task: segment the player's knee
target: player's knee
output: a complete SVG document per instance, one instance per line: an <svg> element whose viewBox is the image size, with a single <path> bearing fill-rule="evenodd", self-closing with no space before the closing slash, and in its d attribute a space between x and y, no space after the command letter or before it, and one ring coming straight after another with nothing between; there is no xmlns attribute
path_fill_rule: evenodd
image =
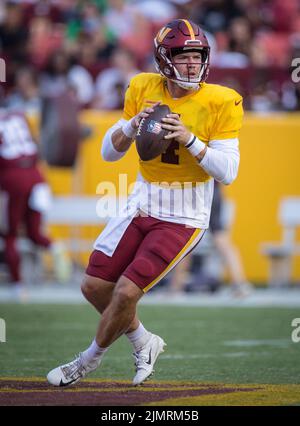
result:
<svg viewBox="0 0 300 426"><path fill-rule="evenodd" d="M81 291L85 298L89 300L92 297L97 293L98 287L94 281L88 278L84 278L84 279L81 285Z"/></svg>
<svg viewBox="0 0 300 426"><path fill-rule="evenodd" d="M120 288L116 288L113 293L113 304L121 309L125 309L129 306L130 306L132 302L132 298L130 294L128 293L127 292L125 288L119 287Z"/></svg>
<svg viewBox="0 0 300 426"><path fill-rule="evenodd" d="M121 309L125 309L130 306L135 305L143 293L136 285L125 278L121 278L118 282L114 290L113 295L113 303Z"/></svg>

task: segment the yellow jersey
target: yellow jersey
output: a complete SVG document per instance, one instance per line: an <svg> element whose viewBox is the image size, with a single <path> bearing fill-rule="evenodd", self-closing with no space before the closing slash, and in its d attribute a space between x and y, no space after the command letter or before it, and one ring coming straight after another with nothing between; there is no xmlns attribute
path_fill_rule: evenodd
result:
<svg viewBox="0 0 300 426"><path fill-rule="evenodd" d="M235 90L215 84L202 83L199 90L177 99L171 97L167 88L166 79L159 74L151 73L140 73L132 79L126 92L123 115L124 119L129 120L145 108L158 101L169 106L172 112L179 114L182 122L186 127L190 131L206 144L214 140L230 139L238 137L242 122L243 115L242 98ZM195 157L191 155L187 149L176 141L172 141L166 152L150 161L140 161L140 173L148 183L158 183L165 182L169 183L177 182L181 183L188 182L194 183L205 182L211 178L201 167Z"/></svg>

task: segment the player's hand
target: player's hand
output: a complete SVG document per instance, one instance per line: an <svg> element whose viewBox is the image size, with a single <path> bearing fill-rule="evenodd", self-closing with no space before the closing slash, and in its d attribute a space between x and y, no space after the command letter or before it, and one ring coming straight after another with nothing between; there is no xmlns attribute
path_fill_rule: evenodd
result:
<svg viewBox="0 0 300 426"><path fill-rule="evenodd" d="M133 117L131 121L131 127L132 125L133 129L137 129L138 128L140 123L143 118L147 118L151 112L152 113L154 111L154 107L155 107L161 104L161 101L158 101L150 107L148 107L143 110L134 117Z"/></svg>
<svg viewBox="0 0 300 426"><path fill-rule="evenodd" d="M162 119L163 123L162 127L170 132L165 137L165 139L173 139L183 145L186 145L191 137L191 133L184 125L180 120L179 115L174 113L170 113L172 114L168 114L165 118Z"/></svg>

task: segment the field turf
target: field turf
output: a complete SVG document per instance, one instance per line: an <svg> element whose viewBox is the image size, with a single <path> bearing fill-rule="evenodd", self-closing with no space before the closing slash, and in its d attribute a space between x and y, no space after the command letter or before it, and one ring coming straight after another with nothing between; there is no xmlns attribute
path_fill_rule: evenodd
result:
<svg viewBox="0 0 300 426"><path fill-rule="evenodd" d="M279 405L300 406L300 343L294 343L291 338L292 330L291 321L299 316L299 310L294 308L206 307L192 307L143 305L139 307L140 318L148 329L164 338L168 346L155 365L155 376L141 387L133 387L131 383L134 373L132 347L124 336L110 348L99 369L74 386L63 388L53 388L47 382L45 376L50 369L73 359L75 354L87 347L94 336L98 317L97 313L88 305L44 305L0 304L0 317L6 321L6 343L0 343L0 406L46 405L115 406L241 406Z"/></svg>
<svg viewBox="0 0 300 426"><path fill-rule="evenodd" d="M293 343L291 339L292 328L291 323L293 319L300 316L299 310L292 308L218 308L162 306L141 306L139 310L140 318L148 329L162 336L168 344L166 351L160 357L156 367L155 379L206 382L284 384L300 384L300 343ZM93 338L98 318L97 313L87 305L8 305L0 304L0 317L6 320L7 343L0 343L0 364L2 377L45 377L49 369L72 359L75 354L87 347ZM131 347L126 338L122 338L114 344L106 355L100 368L88 377L119 380L131 380L133 375L133 360L131 356Z"/></svg>

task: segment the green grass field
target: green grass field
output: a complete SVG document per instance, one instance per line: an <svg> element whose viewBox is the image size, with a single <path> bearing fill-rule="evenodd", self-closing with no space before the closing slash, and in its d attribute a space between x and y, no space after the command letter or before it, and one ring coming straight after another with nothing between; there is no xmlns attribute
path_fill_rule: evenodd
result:
<svg viewBox="0 0 300 426"><path fill-rule="evenodd" d="M157 361L155 380L175 380L205 382L231 383L300 384L300 343L293 343L291 339L291 323L293 318L300 317L299 309L289 308L212 308L165 306L141 306L139 310L140 318L148 329L162 336L168 344L166 352ZM0 343L0 365L1 377L26 377L35 376L44 377L50 369L60 364L70 361L74 355L88 346L94 335L98 317L95 311L87 305L26 305L0 304L0 317L6 321L7 343ZM106 355L100 368L89 377L93 378L131 380L134 372L131 347L126 338L122 338L114 344Z"/></svg>

